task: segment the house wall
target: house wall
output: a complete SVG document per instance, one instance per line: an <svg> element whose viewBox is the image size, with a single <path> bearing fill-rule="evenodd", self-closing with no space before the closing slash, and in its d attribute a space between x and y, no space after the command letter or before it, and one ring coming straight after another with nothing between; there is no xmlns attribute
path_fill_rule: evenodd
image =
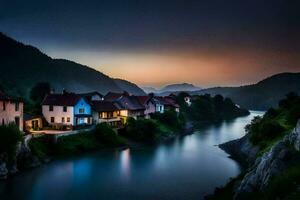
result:
<svg viewBox="0 0 300 200"><path fill-rule="evenodd" d="M155 113L156 111L156 107L152 102L148 102L145 106L146 110L145 110L144 114L147 116L152 113Z"/></svg>
<svg viewBox="0 0 300 200"><path fill-rule="evenodd" d="M43 105L42 108L42 112L44 117L49 124L51 124L51 117L54 117L54 123L61 123L61 124L70 125L74 126L74 107L70 106L67 106L67 112L64 112L63 110L63 106L53 106L53 111L49 111L49 105ZM62 123L62 118L64 117L66 122ZM69 117L70 118L70 122L67 122L67 118Z"/></svg>
<svg viewBox="0 0 300 200"><path fill-rule="evenodd" d="M74 107L74 119L73 124L76 124L76 119L75 115L80 114L92 115L92 110L90 104L89 104L82 98L81 98ZM88 118L84 118L83 120L82 118L82 122L86 124L88 124ZM79 112L81 111L82 108L83 110L83 112ZM90 123L92 123L92 120L90 120ZM80 123L80 121L77 122Z"/></svg>
<svg viewBox="0 0 300 200"><path fill-rule="evenodd" d="M23 131L23 110L24 104L21 102L19 102L19 109L20 110L16 111L16 102L8 101L0 101L0 124L1 126L4 121L4 125L15 122L15 118L18 117L20 118L19 123L18 125L20 130ZM3 103L5 103L5 111L4 108Z"/></svg>

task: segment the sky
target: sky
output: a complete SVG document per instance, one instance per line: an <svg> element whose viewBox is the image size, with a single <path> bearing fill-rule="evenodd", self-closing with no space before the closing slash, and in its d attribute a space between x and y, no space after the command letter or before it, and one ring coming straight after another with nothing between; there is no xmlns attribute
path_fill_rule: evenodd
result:
<svg viewBox="0 0 300 200"><path fill-rule="evenodd" d="M189 82L201 87L242 85L253 83L271 75L282 72L300 72L300 13L298 9L300 4L297 0L178 0L73 0L42 0L0 0L0 31L20 41L37 47L45 53L54 58L65 58L94 68L112 77L125 79L133 82L141 86L149 86L160 87L167 84L174 83Z"/></svg>

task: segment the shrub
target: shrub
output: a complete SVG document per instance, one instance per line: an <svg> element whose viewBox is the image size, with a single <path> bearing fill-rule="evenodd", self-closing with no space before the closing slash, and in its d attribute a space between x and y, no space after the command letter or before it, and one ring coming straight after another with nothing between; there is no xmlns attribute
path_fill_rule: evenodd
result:
<svg viewBox="0 0 300 200"><path fill-rule="evenodd" d="M12 122L12 124L0 126L0 153L5 153L7 156L8 162L10 162L14 159L16 151L17 145L21 140L22 138L21 132L20 132L18 127L14 124Z"/></svg>
<svg viewBox="0 0 300 200"><path fill-rule="evenodd" d="M127 133L128 136L137 141L146 142L154 142L157 136L161 134L161 130L159 128L159 124L155 121L151 119L141 119L137 120L131 119L132 120L128 120Z"/></svg>
<svg viewBox="0 0 300 200"><path fill-rule="evenodd" d="M110 127L105 123L101 123L96 126L95 133L95 137L102 143L106 145L116 146L120 146L126 144L126 142L124 139L117 135L117 133Z"/></svg>

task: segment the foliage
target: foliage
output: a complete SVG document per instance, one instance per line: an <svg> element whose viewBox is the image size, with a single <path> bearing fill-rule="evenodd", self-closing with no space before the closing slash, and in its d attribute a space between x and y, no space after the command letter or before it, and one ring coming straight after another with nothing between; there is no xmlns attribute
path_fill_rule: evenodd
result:
<svg viewBox="0 0 300 200"><path fill-rule="evenodd" d="M46 95L50 93L51 88L49 83L45 82L41 82L37 83L31 90L30 93L30 99L35 102L42 102L42 101Z"/></svg>
<svg viewBox="0 0 300 200"><path fill-rule="evenodd" d="M151 115L151 119L157 120L159 122L167 126L172 129L177 129L177 130L182 128L185 123L185 118L183 114L182 113L178 114L175 110L167 110L163 113L154 113Z"/></svg>
<svg viewBox="0 0 300 200"><path fill-rule="evenodd" d="M54 146L52 142L51 143L51 138L50 138L45 135L46 136L44 136L33 138L29 141L28 145L32 153L38 157L39 159L43 160L47 158L48 156L53 154Z"/></svg>
<svg viewBox="0 0 300 200"><path fill-rule="evenodd" d="M122 137L118 136L118 134L110 127L105 123L101 123L96 126L95 132L95 136L98 140L99 141L104 144L114 146L121 146L126 144L126 142Z"/></svg>
<svg viewBox="0 0 300 200"><path fill-rule="evenodd" d="M57 155L61 155L74 154L87 151L94 150L102 146L103 145L100 145L94 134L93 134L89 132L83 132L76 134L67 136L63 136L59 138L58 138L57 142L55 145L55 154Z"/></svg>
<svg viewBox="0 0 300 200"><path fill-rule="evenodd" d="M126 131L127 136L137 141L142 142L153 142L160 136L164 134L164 132L161 128L161 125L156 121L152 119L140 119L136 120L132 118L130 118L129 117L127 126Z"/></svg>
<svg viewBox="0 0 300 200"><path fill-rule="evenodd" d="M246 132L250 135L250 141L254 144L261 146L264 149L271 145L276 141L282 138L286 134L290 132L295 126L300 117L300 98L297 94L293 93L287 94L285 99L282 99L279 103L279 107L275 109L271 108L267 111L263 117L258 117L254 118L250 124L245 127Z"/></svg>
<svg viewBox="0 0 300 200"><path fill-rule="evenodd" d="M9 124L0 126L0 151L1 155L3 153L7 155L8 162L10 163L14 159L16 151L17 145L21 140L22 138L21 132L20 132L18 127L13 123Z"/></svg>
<svg viewBox="0 0 300 200"><path fill-rule="evenodd" d="M217 121L227 119L231 119L239 116L243 116L249 114L249 111L240 108L233 103L231 99L227 98L223 98L223 96L219 95L212 97L209 95L201 95L203 96L198 96L192 101L192 105L186 109L186 114L188 118L192 120L203 121Z"/></svg>

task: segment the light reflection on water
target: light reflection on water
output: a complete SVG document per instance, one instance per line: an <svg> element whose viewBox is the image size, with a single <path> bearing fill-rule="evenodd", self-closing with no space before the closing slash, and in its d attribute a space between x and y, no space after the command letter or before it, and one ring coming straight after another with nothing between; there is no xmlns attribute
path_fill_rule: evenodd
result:
<svg viewBox="0 0 300 200"><path fill-rule="evenodd" d="M0 199L43 199L47 200L72 199L186 199L201 199L203 195L211 193L216 186L220 186L226 183L230 177L236 176L240 171L239 165L234 161L228 158L228 155L221 150L216 145L234 139L238 138L244 135L244 127L254 116L264 114L261 112L252 112L250 116L238 118L229 122L225 122L201 128L193 134L183 137L175 139L174 141L152 147L147 147L140 149L126 149L122 151L117 150L115 151L98 152L67 159L55 161L49 164L36 169L30 170L15 177L9 181L0 183Z"/></svg>

